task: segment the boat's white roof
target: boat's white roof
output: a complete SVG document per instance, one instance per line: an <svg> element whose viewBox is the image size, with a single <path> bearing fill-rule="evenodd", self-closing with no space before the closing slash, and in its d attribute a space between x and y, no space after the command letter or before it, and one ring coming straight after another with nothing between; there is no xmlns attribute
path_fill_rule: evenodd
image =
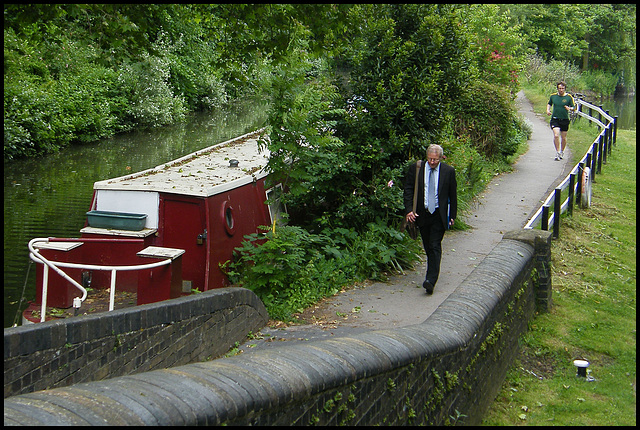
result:
<svg viewBox="0 0 640 430"><path fill-rule="evenodd" d="M158 192L204 197L208 197L243 185L266 176L265 167L269 157L269 152L266 148L259 152L258 141L261 130L200 150L178 159L144 171L121 177L100 181L94 183L94 190L124 190ZM238 167L229 167L232 159L238 160Z"/></svg>

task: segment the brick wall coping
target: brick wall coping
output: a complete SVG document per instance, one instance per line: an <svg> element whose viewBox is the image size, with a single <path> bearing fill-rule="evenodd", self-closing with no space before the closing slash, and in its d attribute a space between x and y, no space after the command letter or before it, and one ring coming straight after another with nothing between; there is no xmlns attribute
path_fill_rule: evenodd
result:
<svg viewBox="0 0 640 430"><path fill-rule="evenodd" d="M396 329L378 330L332 339L282 346L242 355L116 378L5 398L5 424L36 425L63 425L68 424L91 425L216 425L228 423L245 423L267 411L281 410L298 401L341 386L347 386L366 379L387 374L394 369L420 362L431 356L447 356L463 349L471 342L492 314L502 297L508 294L513 285L530 275L524 268L530 267L535 256L535 249L523 240L503 239L436 311L422 323ZM526 236L540 234L534 231Z"/></svg>

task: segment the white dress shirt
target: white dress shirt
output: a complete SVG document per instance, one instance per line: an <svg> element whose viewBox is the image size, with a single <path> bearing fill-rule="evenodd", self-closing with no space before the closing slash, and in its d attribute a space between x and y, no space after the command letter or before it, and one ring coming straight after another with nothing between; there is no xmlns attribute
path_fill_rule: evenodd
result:
<svg viewBox="0 0 640 430"><path fill-rule="evenodd" d="M424 207L428 209L429 182L429 175L431 169L427 162L424 177ZM439 170L440 164L434 169L435 196L435 206L436 210L439 207L438 202L438 192Z"/></svg>

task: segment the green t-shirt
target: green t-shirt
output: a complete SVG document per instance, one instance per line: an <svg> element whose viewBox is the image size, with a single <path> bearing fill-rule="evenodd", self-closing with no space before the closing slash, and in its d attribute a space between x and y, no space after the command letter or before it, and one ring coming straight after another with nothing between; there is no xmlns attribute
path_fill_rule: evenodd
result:
<svg viewBox="0 0 640 430"><path fill-rule="evenodd" d="M555 93L550 96L548 104L553 107L552 113L552 117L560 119L569 119L569 112L565 109L565 105L566 106L574 107L575 106L573 97L570 94L566 93L562 96Z"/></svg>

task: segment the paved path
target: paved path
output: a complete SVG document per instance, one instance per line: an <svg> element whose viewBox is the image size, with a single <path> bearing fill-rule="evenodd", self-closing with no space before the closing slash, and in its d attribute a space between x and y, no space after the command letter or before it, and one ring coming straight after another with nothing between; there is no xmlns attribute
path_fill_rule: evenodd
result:
<svg viewBox="0 0 640 430"><path fill-rule="evenodd" d="M570 149L566 150L564 160L554 161L555 151L552 141L553 135L548 125L548 118L533 114L532 105L520 92L517 100L520 111L533 126L528 152L520 157L510 173L496 176L472 204L471 213L461 214L465 222L472 227L471 230L447 232L442 243L443 251L440 276L432 296L427 296L422 286L426 270L426 263L417 266L415 270L391 277L387 282L374 282L342 293L325 300L313 308L305 311L305 317L314 324L293 326L285 329L265 327L259 334L261 338L248 341L239 348L245 353L278 344L282 341L300 341L313 340L376 329L396 328L423 322L455 289L499 242L505 232L522 228L550 193L566 176L570 169ZM569 132L569 148L571 136Z"/></svg>

